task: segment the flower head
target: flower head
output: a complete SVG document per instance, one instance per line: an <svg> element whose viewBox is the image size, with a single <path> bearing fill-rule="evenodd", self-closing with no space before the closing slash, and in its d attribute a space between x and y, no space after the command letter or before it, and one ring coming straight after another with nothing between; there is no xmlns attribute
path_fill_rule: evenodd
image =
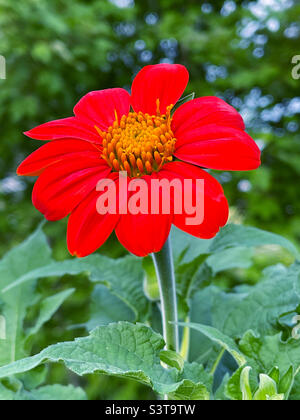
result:
<svg viewBox="0 0 300 420"><path fill-rule="evenodd" d="M260 152L256 144L246 132L243 120L237 111L222 100L215 97L205 97L193 100L181 106L173 113L173 108L183 94L189 79L188 71L181 65L160 64L142 68L134 80L131 95L123 89L118 88L92 92L83 97L74 108L74 116L44 124L25 133L30 138L49 141L26 159L18 169L18 175L39 176L34 188L32 197L34 206L49 220L58 220L70 215L68 227L68 246L71 254L83 257L97 250L107 239L114 229L120 241L129 251L139 256L160 251L169 234L172 224L193 235L202 238L212 238L228 220L228 204L220 184L206 171L200 167L222 170L251 170L260 166ZM107 179L114 183L117 191L121 192L119 172L127 172L127 200L134 194L129 185L130 180L141 179L149 186L153 180L182 181L191 180L193 199L197 199L197 180L204 180L204 217L201 223L191 225L186 222L188 213L184 208L181 213L175 211L177 197L175 193L170 193L170 212L151 212L153 198L149 195L146 206L148 210L133 214L118 210L114 213L101 214L97 210L97 201L104 192L96 189L101 180ZM122 200L121 194L117 194L118 200Z"/></svg>

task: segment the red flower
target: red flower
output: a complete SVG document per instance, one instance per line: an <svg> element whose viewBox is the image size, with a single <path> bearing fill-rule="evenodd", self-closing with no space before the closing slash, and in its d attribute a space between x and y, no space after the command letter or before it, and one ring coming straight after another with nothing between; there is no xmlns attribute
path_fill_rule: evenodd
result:
<svg viewBox="0 0 300 420"><path fill-rule="evenodd" d="M185 231L200 238L212 238L228 220L228 204L220 184L209 174L200 167L222 170L251 170L260 166L260 152L254 141L245 131L243 119L236 110L222 100L214 97L203 97L184 104L171 116L172 104L176 104L187 86L189 75L185 67L181 65L160 64L143 68L133 81L131 97L125 90L119 88L92 92L81 99L74 109L75 116L43 124L25 133L29 137L40 140L51 140L27 158L19 167L17 173L22 175L39 177L34 187L32 199L35 207L50 221L58 220L70 215L67 239L70 253L79 257L87 256L99 248L107 239L114 229L119 240L129 251L139 256L160 251L168 236L172 224ZM153 179L192 179L194 190L196 179L205 179L204 221L199 226L186 225L187 214L153 214L112 214L100 215L95 208L100 193L95 190L99 179L110 178L118 185L118 173L121 169L127 171L129 178L141 177L148 183ZM174 194L170 200L174 205ZM131 105L134 111L130 112Z"/></svg>

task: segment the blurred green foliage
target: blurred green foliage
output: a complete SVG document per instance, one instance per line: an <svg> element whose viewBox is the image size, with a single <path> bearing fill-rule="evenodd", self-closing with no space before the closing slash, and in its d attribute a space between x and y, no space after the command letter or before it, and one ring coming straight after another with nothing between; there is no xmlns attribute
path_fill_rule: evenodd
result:
<svg viewBox="0 0 300 420"><path fill-rule="evenodd" d="M292 56L299 54L300 23L300 4L295 0L224 1L176 0L51 0L29 0L23 2L0 0L0 54L6 58L7 78L0 81L0 124L1 130L0 153L0 255L25 238L41 220L41 215L33 208L30 198L33 181L20 179L15 176L15 169L22 159L39 146L40 142L27 139L21 133L43 122L72 115L72 107L85 94L92 90L121 86L129 89L133 77L142 66L160 62L177 62L186 65L191 74L187 93L195 92L196 96L215 95L223 98L237 108L244 116L248 129L262 149L262 167L257 171L244 173L214 172L215 176L222 182L233 211L233 220L240 221L293 238L297 243L300 238L300 207L297 184L300 178L300 81L292 78ZM103 378L84 378L90 398L149 398L149 391L135 383ZM66 313L60 312L41 336L39 344L42 348L57 341L62 333L52 325L65 327L63 320L67 318L78 324L87 320L76 319L77 309L88 301L90 291L82 276L76 284L77 290L65 308ZM65 241L65 222L47 225L46 230L54 248L54 256L60 260L67 256ZM112 237L101 253L115 257L123 255L124 251ZM52 369L49 382L70 383L63 368L57 366ZM235 272L225 280L226 287L241 283L240 272ZM78 331L66 331L64 340L80 335ZM74 279L65 277L62 286L74 286ZM257 279L257 271L252 267L249 274L254 284ZM261 252L256 258L260 268L265 265ZM44 292L48 286L55 289L55 282L43 283ZM220 276L219 283L224 287L224 277Z"/></svg>

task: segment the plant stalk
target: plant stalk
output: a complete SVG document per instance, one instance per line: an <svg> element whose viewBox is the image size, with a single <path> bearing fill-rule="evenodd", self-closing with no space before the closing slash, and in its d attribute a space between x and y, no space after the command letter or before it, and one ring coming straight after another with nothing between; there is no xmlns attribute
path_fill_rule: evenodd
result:
<svg viewBox="0 0 300 420"><path fill-rule="evenodd" d="M169 237L161 251L152 255L159 285L161 304L161 309L163 325L163 332L167 350L179 352L179 341L178 324L177 326L178 319L177 304L176 287L174 267L171 242Z"/></svg>

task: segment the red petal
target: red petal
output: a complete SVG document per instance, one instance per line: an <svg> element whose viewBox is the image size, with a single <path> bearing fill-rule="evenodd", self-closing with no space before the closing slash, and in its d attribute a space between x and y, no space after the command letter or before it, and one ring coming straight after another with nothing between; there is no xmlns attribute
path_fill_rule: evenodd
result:
<svg viewBox="0 0 300 420"><path fill-rule="evenodd" d="M68 159L77 157L78 160L88 157L101 158L101 147L81 140L71 139L66 139L64 140L55 140L44 145L38 149L23 161L17 170L17 175L28 176L38 176L48 167L53 164L63 160L67 161Z"/></svg>
<svg viewBox="0 0 300 420"><path fill-rule="evenodd" d="M80 100L74 109L74 114L81 120L93 126L96 126L102 130L106 131L111 126L112 126L116 118L116 111L119 119L124 115L127 115L130 110L130 95L126 90L119 88L111 89L90 92Z"/></svg>
<svg viewBox="0 0 300 420"><path fill-rule="evenodd" d="M152 115L156 115L157 105L157 99L160 99L160 111L163 115L166 111L167 106L172 104L175 105L182 95L188 83L189 77L187 69L183 65L167 64L145 66L137 75L134 80L132 86L132 91L131 102L133 107L136 112L140 111Z"/></svg>
<svg viewBox="0 0 300 420"><path fill-rule="evenodd" d="M101 138L94 127L85 124L81 121L74 117L67 118L53 121L41 125L31 130L24 133L28 137L39 140L51 140L67 138L71 138L85 140L90 142L99 143L101 142Z"/></svg>
<svg viewBox="0 0 300 420"><path fill-rule="evenodd" d="M168 238L170 232L173 215L151 214L151 179L153 179L155 175L150 176L145 176L141 178L148 183L148 214L130 214L122 215L115 231L120 243L129 251L139 257L143 257L151 253L160 251ZM129 197L132 197L133 193L129 193Z"/></svg>
<svg viewBox="0 0 300 420"><path fill-rule="evenodd" d="M105 177L110 173L110 169L104 160L97 158L83 158L79 159L76 157L66 161L62 161L52 165L44 171L35 184L33 191L32 200L34 205L47 219L52 221L62 219L72 212L81 201L86 199L87 195L95 188L99 180Z"/></svg>
<svg viewBox="0 0 300 420"><path fill-rule="evenodd" d="M185 131L180 131L180 135L176 134L177 138L175 156L179 159L200 166L213 169L224 170L250 170L255 169L260 166L260 150L252 138L244 131L229 127L221 126L215 124L211 124Z"/></svg>
<svg viewBox="0 0 300 420"><path fill-rule="evenodd" d="M188 233L200 238L207 239L214 237L221 227L225 225L228 219L229 207L222 188L218 181L205 171L197 167L181 162L172 162L165 165L159 173L159 178L161 179L165 178L171 181L178 178L184 186L184 180L188 179L192 180L192 192L193 204L199 203L199 197L196 196L196 179L204 180L204 218L202 223L197 225L191 225L187 224L187 218L194 217L185 212L183 207L183 214L174 214L174 218L173 222L175 226ZM177 195L173 195L173 200L179 199Z"/></svg>
<svg viewBox="0 0 300 420"><path fill-rule="evenodd" d="M227 126L243 130L245 129L245 124L240 114L231 106L221 99L216 97L203 97L188 102L179 107L174 114L172 122L172 128L176 138L188 131L210 124L216 124L220 126Z"/></svg>
<svg viewBox="0 0 300 420"><path fill-rule="evenodd" d="M102 193L93 190L87 198L73 211L69 219L67 239L69 252L78 257L86 257L94 252L103 245L110 235L118 222L120 216L112 214L100 215L97 211L97 201ZM111 174L107 177L116 180L116 174Z"/></svg>

